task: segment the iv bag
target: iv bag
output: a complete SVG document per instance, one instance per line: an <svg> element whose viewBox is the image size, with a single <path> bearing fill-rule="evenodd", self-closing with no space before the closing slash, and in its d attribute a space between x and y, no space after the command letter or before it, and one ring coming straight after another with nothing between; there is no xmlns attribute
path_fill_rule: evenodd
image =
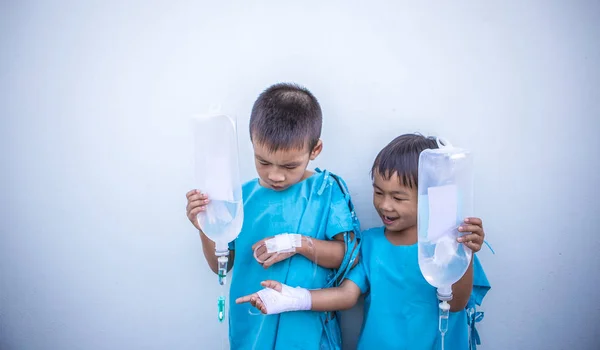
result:
<svg viewBox="0 0 600 350"><path fill-rule="evenodd" d="M463 234L457 229L463 223L465 218L472 216L473 212L473 156L468 150L454 148L450 143L438 140L439 149L426 149L419 155L418 178L418 260L421 271L428 283L446 293L451 293L451 286L463 276L469 266L472 255L471 249L457 242L457 238Z"/></svg>
<svg viewBox="0 0 600 350"><path fill-rule="evenodd" d="M197 219L202 230L216 245L216 251L223 253L228 252L228 243L234 240L238 235L241 229L243 221L243 214L242 191L239 170L236 124L229 116L221 114L213 114L194 118L195 158L195 176L198 190L207 194L210 201L205 211L198 214Z"/></svg>

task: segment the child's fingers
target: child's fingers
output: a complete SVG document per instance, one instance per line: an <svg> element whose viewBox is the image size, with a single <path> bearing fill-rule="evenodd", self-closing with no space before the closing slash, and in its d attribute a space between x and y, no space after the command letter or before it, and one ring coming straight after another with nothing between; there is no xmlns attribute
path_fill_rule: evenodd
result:
<svg viewBox="0 0 600 350"><path fill-rule="evenodd" d="M198 199L199 200L189 201L187 205L188 210L195 209L193 208L204 206L208 204L210 200L206 199L202 200Z"/></svg>
<svg viewBox="0 0 600 350"><path fill-rule="evenodd" d="M260 298L261 297L257 297L252 299L251 304L256 308L260 310L262 314L267 314L267 311L266 306L265 306Z"/></svg>
<svg viewBox="0 0 600 350"><path fill-rule="evenodd" d="M206 211L206 206L202 206L195 208L189 211L189 216L192 218L196 218L196 217L198 213Z"/></svg>
<svg viewBox="0 0 600 350"><path fill-rule="evenodd" d="M282 260L281 257L282 254L278 253L274 253L268 258L264 260L263 266L266 270L268 268L277 262L281 261Z"/></svg>
<svg viewBox="0 0 600 350"><path fill-rule="evenodd" d="M282 287L281 283L273 280L268 280L261 282L261 284L264 288L270 288L280 292L282 291Z"/></svg>
<svg viewBox="0 0 600 350"><path fill-rule="evenodd" d="M479 232L483 230L481 226L475 225L462 225L457 229L461 232L470 232L474 233Z"/></svg>
<svg viewBox="0 0 600 350"><path fill-rule="evenodd" d="M199 199L207 199L208 197L207 195L203 193L198 190L192 190L186 193L186 197L188 200Z"/></svg>
<svg viewBox="0 0 600 350"><path fill-rule="evenodd" d="M256 250L258 247L259 251L256 253L262 253L262 251L266 251L266 246L265 248L264 243L265 239L263 239L259 241L252 245L251 249L254 250ZM262 248L261 246L262 244Z"/></svg>
<svg viewBox="0 0 600 350"><path fill-rule="evenodd" d="M469 234L458 238L457 241L463 243L475 243L482 244L483 242L483 237L477 234Z"/></svg>
<svg viewBox="0 0 600 350"><path fill-rule="evenodd" d="M476 253L477 252L480 250L482 245L478 243L474 242L467 242L463 244L472 250L472 251Z"/></svg>
<svg viewBox="0 0 600 350"><path fill-rule="evenodd" d="M257 307L263 314L267 314L267 310L266 306L261 302L263 301L259 299L257 302Z"/></svg>
<svg viewBox="0 0 600 350"><path fill-rule="evenodd" d="M273 256L277 254L275 253L268 253L265 251L266 252L256 254L257 261L262 264L264 265L265 262Z"/></svg>
<svg viewBox="0 0 600 350"><path fill-rule="evenodd" d="M206 195L200 194L193 194L187 198L188 203L191 202L200 200L199 201L209 200L208 199L208 197Z"/></svg>
<svg viewBox="0 0 600 350"><path fill-rule="evenodd" d="M293 255L295 253L276 253L268 259L262 264L265 269L275 264L276 263L286 259Z"/></svg>
<svg viewBox="0 0 600 350"><path fill-rule="evenodd" d="M467 217L464 221L466 222L464 223L475 225L482 226L482 220L480 218L472 217Z"/></svg>
<svg viewBox="0 0 600 350"><path fill-rule="evenodd" d="M201 212L206 211L206 206L198 206L200 207L190 208L186 208L186 210L190 219L194 219L197 215L197 214Z"/></svg>
<svg viewBox="0 0 600 350"><path fill-rule="evenodd" d="M255 292L254 294L248 295L241 297L237 298L236 300L236 304L240 304L249 302L251 301L253 297L257 297L257 295Z"/></svg>

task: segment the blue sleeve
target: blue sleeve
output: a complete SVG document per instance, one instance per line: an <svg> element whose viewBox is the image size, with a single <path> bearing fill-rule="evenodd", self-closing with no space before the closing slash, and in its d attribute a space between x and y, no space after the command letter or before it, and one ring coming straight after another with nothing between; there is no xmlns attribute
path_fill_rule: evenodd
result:
<svg viewBox="0 0 600 350"><path fill-rule="evenodd" d="M352 269L346 277L346 279L350 280L356 284L360 289L362 294L366 293L369 289L369 285L367 276L364 265L361 259L357 265Z"/></svg>
<svg viewBox="0 0 600 350"><path fill-rule="evenodd" d="M476 254L474 254L473 271L473 287L470 299L468 304L475 303L480 306L484 298L491 287L486 275L480 262Z"/></svg>
<svg viewBox="0 0 600 350"><path fill-rule="evenodd" d="M230 242L229 242L228 246L229 250L230 250L234 251L235 249L235 240L234 240Z"/></svg>
<svg viewBox="0 0 600 350"><path fill-rule="evenodd" d="M325 234L327 238L331 240L336 235L340 233L353 231L353 221L348 202L338 184L335 180L331 179L332 183L331 185L332 191L331 196L330 209Z"/></svg>
<svg viewBox="0 0 600 350"><path fill-rule="evenodd" d="M491 287L486 275L477 256L474 253L473 260L473 287L471 295L466 308L467 322L469 329L470 338L469 339L470 349L476 349L477 345L481 344L480 336L476 326L484 317L484 312L480 311L477 311L477 306L481 304L485 296Z"/></svg>

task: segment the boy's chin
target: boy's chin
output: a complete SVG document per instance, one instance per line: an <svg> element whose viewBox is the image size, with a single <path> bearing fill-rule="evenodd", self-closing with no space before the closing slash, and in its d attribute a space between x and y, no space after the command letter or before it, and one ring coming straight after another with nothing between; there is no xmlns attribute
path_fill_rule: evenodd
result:
<svg viewBox="0 0 600 350"><path fill-rule="evenodd" d="M268 189L269 188L275 191L280 192L285 190L289 188L291 186L289 185L268 185Z"/></svg>
<svg viewBox="0 0 600 350"><path fill-rule="evenodd" d="M276 185L272 185L265 181L261 179L259 179L259 182L262 187L266 188L279 192L279 191L283 191L291 186L287 185L281 186Z"/></svg>
<svg viewBox="0 0 600 350"><path fill-rule="evenodd" d="M390 232L402 232L406 231L409 227L407 227L398 222L394 222L390 224L386 224L385 222L382 222L386 230Z"/></svg>
<svg viewBox="0 0 600 350"><path fill-rule="evenodd" d="M387 224L384 222L383 221L383 225L386 229L387 230L392 232L397 231L399 231L395 224Z"/></svg>

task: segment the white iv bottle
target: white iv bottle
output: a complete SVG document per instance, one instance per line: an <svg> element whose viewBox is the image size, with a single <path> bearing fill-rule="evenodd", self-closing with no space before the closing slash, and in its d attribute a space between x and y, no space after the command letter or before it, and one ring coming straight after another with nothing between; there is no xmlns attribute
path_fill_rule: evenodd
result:
<svg viewBox="0 0 600 350"><path fill-rule="evenodd" d="M426 149L419 156L418 182L418 260L421 271L427 282L438 289L438 293L451 298L451 286L463 276L469 266L472 256L472 251L464 245L457 242L457 238L463 234L457 228L464 223L464 219L473 215L473 158L469 151L452 147L448 142L437 140L439 149Z"/></svg>
<svg viewBox="0 0 600 350"><path fill-rule="evenodd" d="M223 114L214 114L195 118L194 123L195 149L195 173L197 186L202 192L207 194L210 201L205 211L198 214L197 219L202 230L216 245L216 255L226 255L228 251L228 243L234 240L241 230L243 222L243 213L242 192L239 169L238 156L238 147L236 125L233 119Z"/></svg>

